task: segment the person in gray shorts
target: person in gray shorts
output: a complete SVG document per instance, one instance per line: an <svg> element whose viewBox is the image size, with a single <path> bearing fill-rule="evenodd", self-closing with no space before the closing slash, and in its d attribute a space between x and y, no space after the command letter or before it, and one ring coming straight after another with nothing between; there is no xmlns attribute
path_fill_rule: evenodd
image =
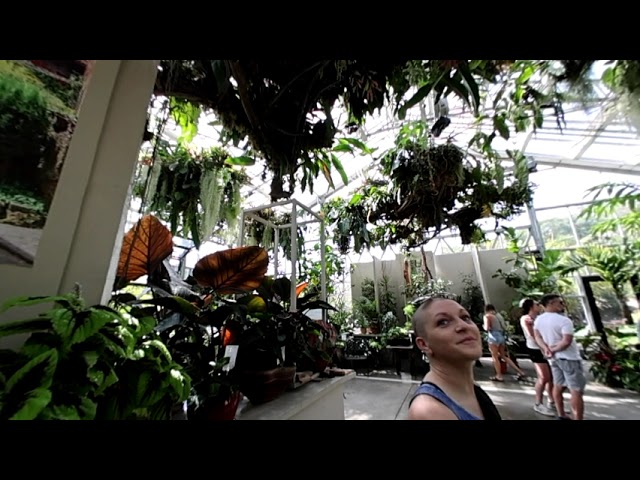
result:
<svg viewBox="0 0 640 480"><path fill-rule="evenodd" d="M563 396L564 389L568 387L571 397L571 408L574 420L583 420L584 414L584 406L583 397L586 386L586 378L584 374L583 364L579 349L574 337L574 329L572 321L564 315L565 305L561 296L556 294L543 295L540 303L546 311L534 320L534 333L536 341L546 356L551 359L551 369L554 385L553 394L559 419L570 419L565 414Z"/></svg>

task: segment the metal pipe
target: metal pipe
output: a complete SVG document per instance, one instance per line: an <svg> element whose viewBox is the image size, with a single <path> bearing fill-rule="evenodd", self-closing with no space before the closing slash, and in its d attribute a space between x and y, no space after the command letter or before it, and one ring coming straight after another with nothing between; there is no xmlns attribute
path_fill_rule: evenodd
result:
<svg viewBox="0 0 640 480"><path fill-rule="evenodd" d="M274 238L275 242L274 253L274 279L278 277L278 264L279 258L278 260L279 246L279 230L277 227L274 231Z"/></svg>
<svg viewBox="0 0 640 480"><path fill-rule="evenodd" d="M297 249L298 245L297 238L297 202L293 202L291 216L292 216L291 231L291 274L290 311L293 312L296 310L296 297L297 275L297 270L296 266L297 260Z"/></svg>
<svg viewBox="0 0 640 480"><path fill-rule="evenodd" d="M326 251L325 244L326 244L324 223L321 219L320 231L321 267L321 300L327 301L326 282ZM322 317L323 321L327 320L327 309L321 309L322 313Z"/></svg>
<svg viewBox="0 0 640 480"><path fill-rule="evenodd" d="M240 247L244 246L245 216L245 212L243 211L241 215L240 223L239 242L238 242Z"/></svg>
<svg viewBox="0 0 640 480"><path fill-rule="evenodd" d="M246 208L245 212L253 212L260 211L278 206L283 206L292 203L292 200L285 200L283 201L277 202L247 209Z"/></svg>
<svg viewBox="0 0 640 480"><path fill-rule="evenodd" d="M275 229L278 227L271 222L263 218L252 213L246 213L246 216L251 218L267 226Z"/></svg>

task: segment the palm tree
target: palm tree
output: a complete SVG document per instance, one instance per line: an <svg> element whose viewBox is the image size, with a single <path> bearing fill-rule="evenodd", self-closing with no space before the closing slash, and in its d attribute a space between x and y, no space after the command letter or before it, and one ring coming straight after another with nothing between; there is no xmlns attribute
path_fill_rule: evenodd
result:
<svg viewBox="0 0 640 480"><path fill-rule="evenodd" d="M627 324L634 324L630 308L627 304L624 290L627 283L631 281L633 277L638 275L639 269L636 260L640 252L640 242L636 241L632 243L626 242L616 246L592 246L577 250L570 255L562 269L562 274L570 274L585 268L601 276L603 280L611 284L617 299L621 306Z"/></svg>

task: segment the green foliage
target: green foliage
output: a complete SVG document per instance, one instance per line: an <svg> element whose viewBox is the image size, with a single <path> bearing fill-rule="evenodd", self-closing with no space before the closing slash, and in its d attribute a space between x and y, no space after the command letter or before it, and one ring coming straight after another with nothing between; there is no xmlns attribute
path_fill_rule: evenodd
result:
<svg viewBox="0 0 640 480"><path fill-rule="evenodd" d="M325 204L324 209L327 225L333 229L333 237L343 255L349 250L353 238L353 248L358 254L365 248L403 243L410 248L425 244L444 229L453 228L458 230L464 244L483 241L483 235L475 221L491 216L497 219L505 219L519 213L530 199L532 192L528 180L528 168L524 156L509 151L515 166L513 174L507 175L498 164L485 165L466 156L464 151L452 144L434 145L424 139L424 122L411 122L403 126L398 133L395 146L387 151L381 158L378 180L371 180L356 191L350 199L334 198Z"/></svg>
<svg viewBox="0 0 640 480"><path fill-rule="evenodd" d="M5 184L0 183L0 203L12 203L27 207L37 213L45 213L45 205L42 199L35 197L31 191L21 186Z"/></svg>
<svg viewBox="0 0 640 480"><path fill-rule="evenodd" d="M467 310L478 325L482 325L482 320L484 313L484 307L485 303L481 287L476 283L471 275L467 274L462 277L463 291L460 302L463 307Z"/></svg>
<svg viewBox="0 0 640 480"><path fill-rule="evenodd" d="M315 243L311 252L305 249L304 254L300 260L301 266L299 277L298 277L301 282L305 281L309 282L308 288L320 291L321 285L321 281L322 267L320 259L320 243ZM337 253L331 245L325 245L325 279L327 296L332 295L335 291L335 286L341 279L345 271L345 258ZM314 259L310 255L312 254Z"/></svg>
<svg viewBox="0 0 640 480"><path fill-rule="evenodd" d="M52 308L35 319L0 323L0 337L28 333L29 337L18 351L4 350L0 356L0 378L6 379L0 391L0 419L68 420L119 419L168 419L173 406L187 398L191 380L173 360L153 331L156 322L151 318L135 318L102 305L87 307L77 293L53 297L17 297L5 303L0 312L16 307L43 304L53 304Z"/></svg>
<svg viewBox="0 0 640 480"><path fill-rule="evenodd" d="M628 182L607 182L590 188L587 193L593 196L592 203L581 212L579 218L592 219L599 221L592 229L592 233L596 235L603 235L614 232L620 228L627 234L640 234L640 214L636 206L640 204L640 185ZM598 198L606 193L607 198ZM621 212L621 216L614 217Z"/></svg>
<svg viewBox="0 0 640 480"><path fill-rule="evenodd" d="M542 257L532 255L525 252L523 247L519 243L519 239L516 230L512 228L506 228L505 232L510 244L509 250L516 255L507 259L506 263L512 266L508 269L498 269L492 278L501 278L507 285L515 290L519 294L514 300L514 306L523 298L540 299L545 293L563 293L570 288L570 281L564 277L563 268L566 255L562 251L554 250L546 250Z"/></svg>
<svg viewBox="0 0 640 480"><path fill-rule="evenodd" d="M333 186L330 169L341 170L335 156L329 153L340 135L353 133L370 116L388 104L402 121L410 109L420 105L431 92L437 101L452 94L462 99L479 121L489 117L493 128L474 137L471 143L491 159L498 159L490 143L498 134L508 139L512 131L519 132L542 127L544 109L551 108L558 118L558 126L562 125L561 95L556 85L567 80L575 81L587 71L592 62L580 61L577 69L573 61L509 60L398 60L392 61L340 60L317 61L311 60L280 61L186 60L163 61L157 84L158 91L189 104L190 114L181 111L181 124L193 124L196 105L213 108L222 126L222 136L237 146L247 137L245 149L254 150L264 158L275 177L272 183L272 200L290 197L297 181L313 190L313 180L321 171ZM338 125L331 110L339 101L347 112L346 125ZM284 181L289 182L289 190L284 190Z"/></svg>
<svg viewBox="0 0 640 480"><path fill-rule="evenodd" d="M174 148L161 143L151 172L152 180L147 184L146 180L137 184L134 193L139 196L145 196L148 200L147 210L170 224L171 233L192 240L197 248L213 234L225 229L230 233L235 231L241 205L240 188L250 181L243 170L230 165L234 160L226 150L216 147L200 152L180 144Z"/></svg>
<svg viewBox="0 0 640 480"><path fill-rule="evenodd" d="M17 76L0 74L0 134L4 137L13 139L31 136L30 141L36 143L48 135L50 124L48 105L42 90L35 85L26 83Z"/></svg>
<svg viewBox="0 0 640 480"><path fill-rule="evenodd" d="M640 344L636 333L632 331L626 331L622 328L617 329L605 329L607 340L606 344L598 335L585 336L579 339L584 348L588 359L592 361L590 370L596 380L609 386L626 388L640 393Z"/></svg>
<svg viewBox="0 0 640 480"><path fill-rule="evenodd" d="M13 60L0 60L0 78L4 79L14 85L21 84L29 96L36 96L44 103L46 110L72 116L75 112L75 106L82 83L74 80L71 85L63 85L45 73L32 69Z"/></svg>

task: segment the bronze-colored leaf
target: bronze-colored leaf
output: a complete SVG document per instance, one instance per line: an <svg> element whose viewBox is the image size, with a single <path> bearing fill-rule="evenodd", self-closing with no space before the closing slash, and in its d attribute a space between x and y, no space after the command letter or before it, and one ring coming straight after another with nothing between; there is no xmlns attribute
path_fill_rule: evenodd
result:
<svg viewBox="0 0 640 480"><path fill-rule="evenodd" d="M296 286L296 297L300 297L298 296L306 289L309 284L309 282L303 282Z"/></svg>
<svg viewBox="0 0 640 480"><path fill-rule="evenodd" d="M253 246L247 246L216 252L206 256L198 261L193 271L192 275L201 286L212 287L218 294L231 294L252 291L260 286L267 271L269 260L267 251L263 247Z"/></svg>
<svg viewBox="0 0 640 480"><path fill-rule="evenodd" d="M170 231L153 215L147 215L142 218L128 231L123 240L117 273L118 277L126 281L131 281L153 272L173 251L173 239Z"/></svg>

